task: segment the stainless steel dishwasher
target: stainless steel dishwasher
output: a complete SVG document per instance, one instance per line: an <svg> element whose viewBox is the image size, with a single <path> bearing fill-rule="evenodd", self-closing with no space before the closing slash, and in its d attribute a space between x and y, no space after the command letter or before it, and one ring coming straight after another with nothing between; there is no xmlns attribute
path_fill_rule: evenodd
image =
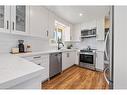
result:
<svg viewBox="0 0 127 95"><path fill-rule="evenodd" d="M49 70L50 68L49 73L50 78L54 76L62 71L62 53L51 53L50 56L50 67Z"/></svg>

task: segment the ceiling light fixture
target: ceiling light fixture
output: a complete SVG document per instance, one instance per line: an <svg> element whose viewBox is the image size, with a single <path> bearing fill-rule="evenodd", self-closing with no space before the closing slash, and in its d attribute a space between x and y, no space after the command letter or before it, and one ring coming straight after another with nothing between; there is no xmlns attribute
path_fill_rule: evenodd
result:
<svg viewBox="0 0 127 95"><path fill-rule="evenodd" d="M80 12L79 16L83 16L82 12L81 14Z"/></svg>

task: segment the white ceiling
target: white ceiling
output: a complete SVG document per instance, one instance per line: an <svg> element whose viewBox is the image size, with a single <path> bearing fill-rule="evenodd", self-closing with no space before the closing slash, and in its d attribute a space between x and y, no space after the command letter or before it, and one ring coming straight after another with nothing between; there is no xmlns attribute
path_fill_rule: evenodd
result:
<svg viewBox="0 0 127 95"><path fill-rule="evenodd" d="M109 11L110 7L108 6L48 6L46 7L57 15L64 19L73 24L84 23L82 22L89 21L95 19L100 16L104 15L108 15L109 13ZM80 13L83 13L83 16L79 16Z"/></svg>

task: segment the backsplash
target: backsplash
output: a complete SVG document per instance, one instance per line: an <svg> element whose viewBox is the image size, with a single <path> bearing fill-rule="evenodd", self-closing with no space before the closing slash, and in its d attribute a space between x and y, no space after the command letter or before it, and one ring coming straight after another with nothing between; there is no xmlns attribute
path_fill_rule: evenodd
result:
<svg viewBox="0 0 127 95"><path fill-rule="evenodd" d="M14 47L18 46L18 40L22 40L20 39L24 40L24 44L26 45L27 44L31 44L32 48L32 51L44 51L54 49L57 47L53 47L49 46L48 41L48 39L44 39L35 37L26 36L14 35L10 34L0 33L0 53L9 53L10 52L12 47Z"/></svg>
<svg viewBox="0 0 127 95"><path fill-rule="evenodd" d="M80 49L88 48L86 47L90 46L92 49L96 49L97 47L97 42L95 37L91 38L85 38L79 43L77 43L73 46Z"/></svg>

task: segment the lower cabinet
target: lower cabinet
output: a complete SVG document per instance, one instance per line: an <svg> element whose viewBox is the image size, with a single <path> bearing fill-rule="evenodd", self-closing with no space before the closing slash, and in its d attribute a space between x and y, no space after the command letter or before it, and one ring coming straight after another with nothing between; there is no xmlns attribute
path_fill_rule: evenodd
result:
<svg viewBox="0 0 127 95"><path fill-rule="evenodd" d="M49 77L49 54L47 55L42 55L42 61L41 66L45 68L43 73L44 77L44 80L47 80Z"/></svg>
<svg viewBox="0 0 127 95"><path fill-rule="evenodd" d="M48 79L49 77L49 54L44 54L46 55L37 55L33 56L25 57L24 58L30 61L35 63L36 64L41 66L45 68L44 69L42 73L43 79L42 77L42 82Z"/></svg>
<svg viewBox="0 0 127 95"><path fill-rule="evenodd" d="M62 71L70 67L75 64L75 52L74 51L71 51L67 52L63 52L62 55Z"/></svg>
<svg viewBox="0 0 127 95"><path fill-rule="evenodd" d="M79 55L80 57L79 51L76 51L75 54L75 64L78 65L79 65Z"/></svg>
<svg viewBox="0 0 127 95"><path fill-rule="evenodd" d="M97 51L96 54L96 70L103 71L104 69L104 52L102 51Z"/></svg>

